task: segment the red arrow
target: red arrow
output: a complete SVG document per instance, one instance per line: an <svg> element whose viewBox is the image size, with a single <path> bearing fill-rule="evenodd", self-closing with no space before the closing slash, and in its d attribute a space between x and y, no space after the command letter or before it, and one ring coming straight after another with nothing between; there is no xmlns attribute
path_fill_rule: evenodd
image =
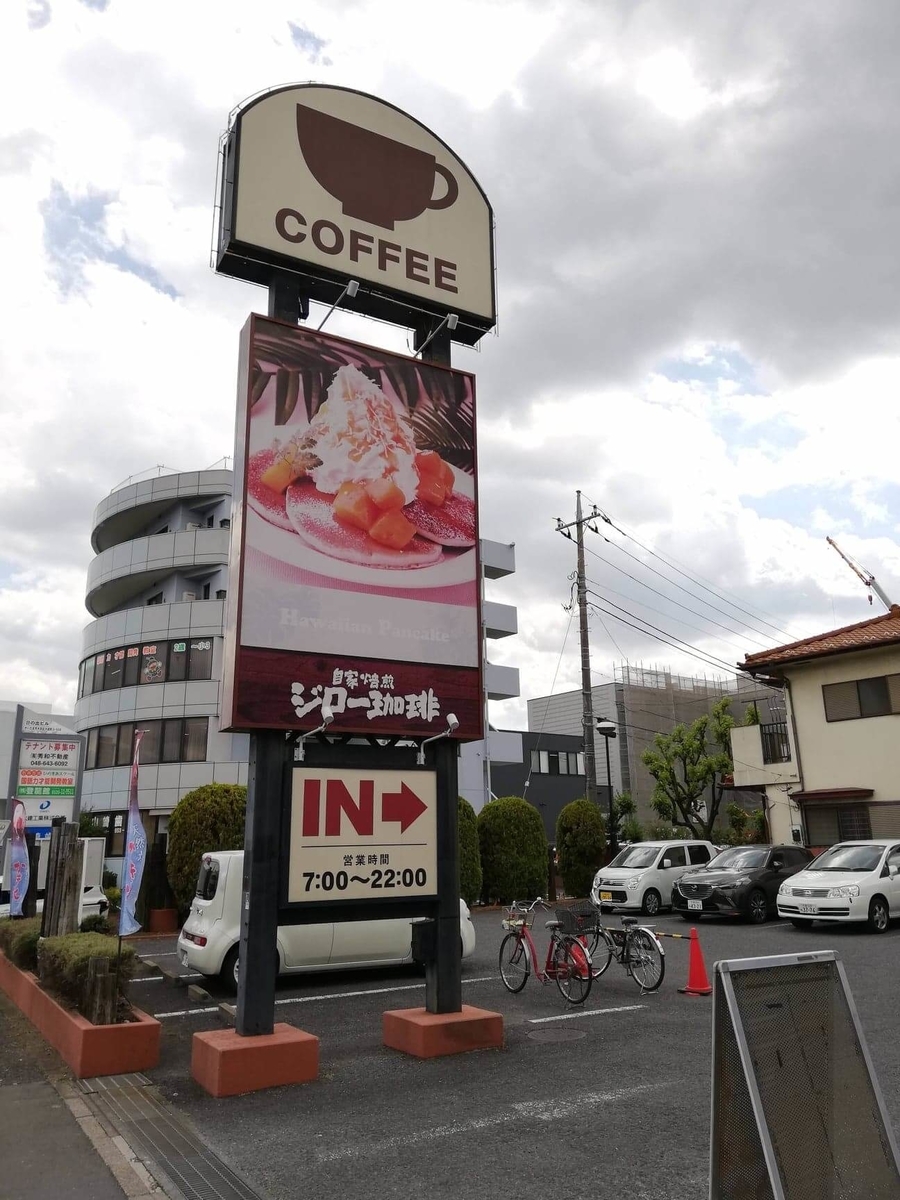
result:
<svg viewBox="0 0 900 1200"><path fill-rule="evenodd" d="M382 820L386 822L400 822L400 830L402 834L427 810L427 806L408 785L402 782L400 792L390 793L384 793L382 797Z"/></svg>

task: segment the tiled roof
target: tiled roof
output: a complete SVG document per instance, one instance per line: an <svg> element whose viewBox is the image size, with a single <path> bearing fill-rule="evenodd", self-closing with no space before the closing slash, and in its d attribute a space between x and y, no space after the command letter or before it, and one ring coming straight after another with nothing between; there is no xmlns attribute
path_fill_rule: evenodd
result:
<svg viewBox="0 0 900 1200"><path fill-rule="evenodd" d="M768 650L748 655L741 665L742 669L755 671L824 656L900 643L900 605L893 605L888 613L851 625Z"/></svg>

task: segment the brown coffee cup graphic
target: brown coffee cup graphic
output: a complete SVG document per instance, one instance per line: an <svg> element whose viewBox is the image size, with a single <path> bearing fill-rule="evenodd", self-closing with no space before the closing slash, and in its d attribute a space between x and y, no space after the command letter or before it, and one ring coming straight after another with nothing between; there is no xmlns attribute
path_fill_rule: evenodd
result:
<svg viewBox="0 0 900 1200"><path fill-rule="evenodd" d="M455 176L429 153L302 104L297 104L297 127L299 143L308 168L320 185L341 203L343 214L393 231L396 222L414 219L428 209L440 210L452 207L460 192ZM446 193L434 200L436 176L446 183Z"/></svg>

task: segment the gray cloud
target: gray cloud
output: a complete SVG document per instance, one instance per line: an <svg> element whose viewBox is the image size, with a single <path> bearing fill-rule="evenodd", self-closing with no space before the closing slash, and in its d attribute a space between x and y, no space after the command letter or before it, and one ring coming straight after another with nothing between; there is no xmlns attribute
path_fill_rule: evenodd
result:
<svg viewBox="0 0 900 1200"><path fill-rule="evenodd" d="M92 261L106 262L138 277L155 289L174 299L178 294L175 288L150 265L137 259L124 247L113 245L105 233L106 207L115 198L111 195L90 191L82 197L71 196L58 181L54 181L48 196L39 206L44 222L44 244L55 277L64 293L81 290L84 285L84 267Z"/></svg>

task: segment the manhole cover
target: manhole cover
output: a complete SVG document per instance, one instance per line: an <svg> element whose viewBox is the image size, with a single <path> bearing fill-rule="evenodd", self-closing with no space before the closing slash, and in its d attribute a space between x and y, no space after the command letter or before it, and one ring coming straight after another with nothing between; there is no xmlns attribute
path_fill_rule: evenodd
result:
<svg viewBox="0 0 900 1200"><path fill-rule="evenodd" d="M582 1039L586 1036L586 1031L581 1030L563 1029L547 1030L533 1031L527 1035L529 1039L543 1043L556 1043Z"/></svg>

